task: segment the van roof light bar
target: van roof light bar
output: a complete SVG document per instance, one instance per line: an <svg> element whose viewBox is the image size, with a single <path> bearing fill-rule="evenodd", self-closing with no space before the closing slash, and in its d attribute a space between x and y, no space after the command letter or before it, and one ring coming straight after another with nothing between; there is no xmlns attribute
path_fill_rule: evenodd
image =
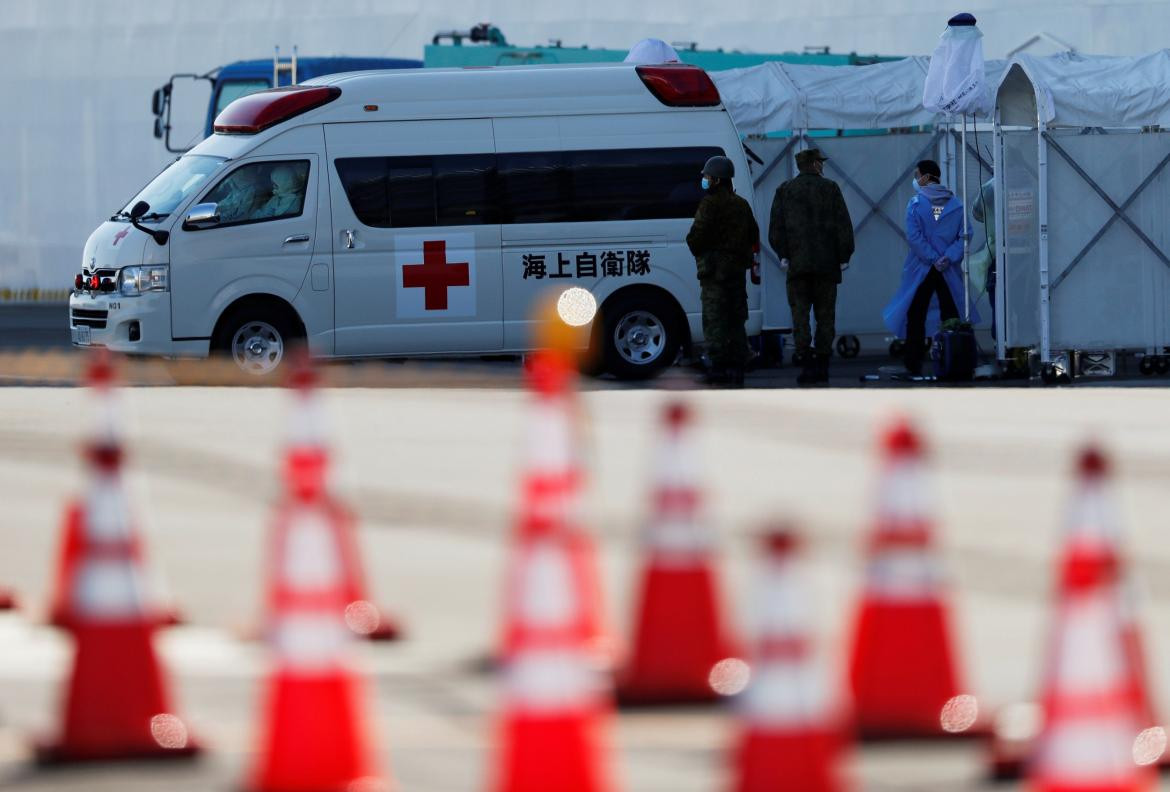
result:
<svg viewBox="0 0 1170 792"><path fill-rule="evenodd" d="M288 86L262 91L239 98L230 103L215 119L213 127L215 133L254 134L301 114L329 103L341 95L341 89L335 86Z"/></svg>
<svg viewBox="0 0 1170 792"><path fill-rule="evenodd" d="M636 72L646 86L655 97L665 105L673 107L705 107L718 106L722 101L715 85L709 76L703 69L687 64L662 64L636 66Z"/></svg>

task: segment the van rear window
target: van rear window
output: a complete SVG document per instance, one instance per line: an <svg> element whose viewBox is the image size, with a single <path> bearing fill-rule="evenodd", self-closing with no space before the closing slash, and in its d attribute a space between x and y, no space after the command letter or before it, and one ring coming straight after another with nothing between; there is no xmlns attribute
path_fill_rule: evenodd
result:
<svg viewBox="0 0 1170 792"><path fill-rule="evenodd" d="M467 225L692 218L702 196L698 174L707 158L725 153L717 146L657 149L626 149L431 156L338 158L334 164L357 220L368 226L392 228Z"/></svg>

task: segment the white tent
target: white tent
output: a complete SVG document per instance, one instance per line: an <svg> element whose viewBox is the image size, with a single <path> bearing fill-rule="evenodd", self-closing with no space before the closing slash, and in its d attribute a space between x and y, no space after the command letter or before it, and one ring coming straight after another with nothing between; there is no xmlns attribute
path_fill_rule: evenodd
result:
<svg viewBox="0 0 1170 792"><path fill-rule="evenodd" d="M1090 57L1066 54L1043 59L1022 55L1013 60L998 87L995 135L996 191L999 234L997 256L1001 284L999 355L1004 358L1007 347L1036 347L1043 363L1067 361L1069 351L1134 351L1160 355L1170 342L1170 229L1164 219L1170 215L1170 114L1170 54L1169 50L1136 57Z"/></svg>
<svg viewBox="0 0 1170 792"><path fill-rule="evenodd" d="M903 231L905 207L913 193L908 180L918 160L935 158L944 169L944 180L958 192L961 169L959 134L947 119L924 109L921 101L930 58L918 57L863 66L807 66L773 62L750 68L717 72L711 75L741 134L750 137L746 145L765 162L754 170L756 204L765 238L774 188L794 174L794 153L814 145L830 155L825 174L841 185L854 223L857 251L840 291L837 311L838 351L850 350L855 339L871 351L886 344L889 334L882 321L882 309L897 287L906 250ZM791 323L782 274L776 266L774 254L765 245L764 292L765 329L786 328ZM990 174L991 156L983 150L983 137L968 141L968 188L973 195ZM998 85L1006 63L988 62L988 84ZM982 243L982 226L976 224L973 249ZM985 307L981 311L985 323L991 312Z"/></svg>

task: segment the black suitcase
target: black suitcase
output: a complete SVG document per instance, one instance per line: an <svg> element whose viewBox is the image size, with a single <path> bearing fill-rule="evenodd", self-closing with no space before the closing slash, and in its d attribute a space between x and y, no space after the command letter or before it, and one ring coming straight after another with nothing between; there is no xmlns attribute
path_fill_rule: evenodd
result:
<svg viewBox="0 0 1170 792"><path fill-rule="evenodd" d="M970 324L949 320L934 336L930 354L934 361L935 374L937 381L960 382L968 382L973 380L977 363L978 349L974 331Z"/></svg>

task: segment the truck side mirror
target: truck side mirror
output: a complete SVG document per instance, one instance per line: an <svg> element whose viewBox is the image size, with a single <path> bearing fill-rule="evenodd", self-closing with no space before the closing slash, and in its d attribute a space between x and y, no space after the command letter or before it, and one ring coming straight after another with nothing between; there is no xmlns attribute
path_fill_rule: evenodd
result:
<svg viewBox="0 0 1170 792"><path fill-rule="evenodd" d="M183 229L188 231L199 230L215 227L219 224L221 219L218 213L217 204L213 202L194 205L184 219Z"/></svg>
<svg viewBox="0 0 1170 792"><path fill-rule="evenodd" d="M162 118L156 117L153 124L153 136L157 139L163 139L163 129Z"/></svg>
<svg viewBox="0 0 1170 792"><path fill-rule="evenodd" d="M156 116L161 116L163 111L163 88L158 88L153 93L151 103L152 113Z"/></svg>

